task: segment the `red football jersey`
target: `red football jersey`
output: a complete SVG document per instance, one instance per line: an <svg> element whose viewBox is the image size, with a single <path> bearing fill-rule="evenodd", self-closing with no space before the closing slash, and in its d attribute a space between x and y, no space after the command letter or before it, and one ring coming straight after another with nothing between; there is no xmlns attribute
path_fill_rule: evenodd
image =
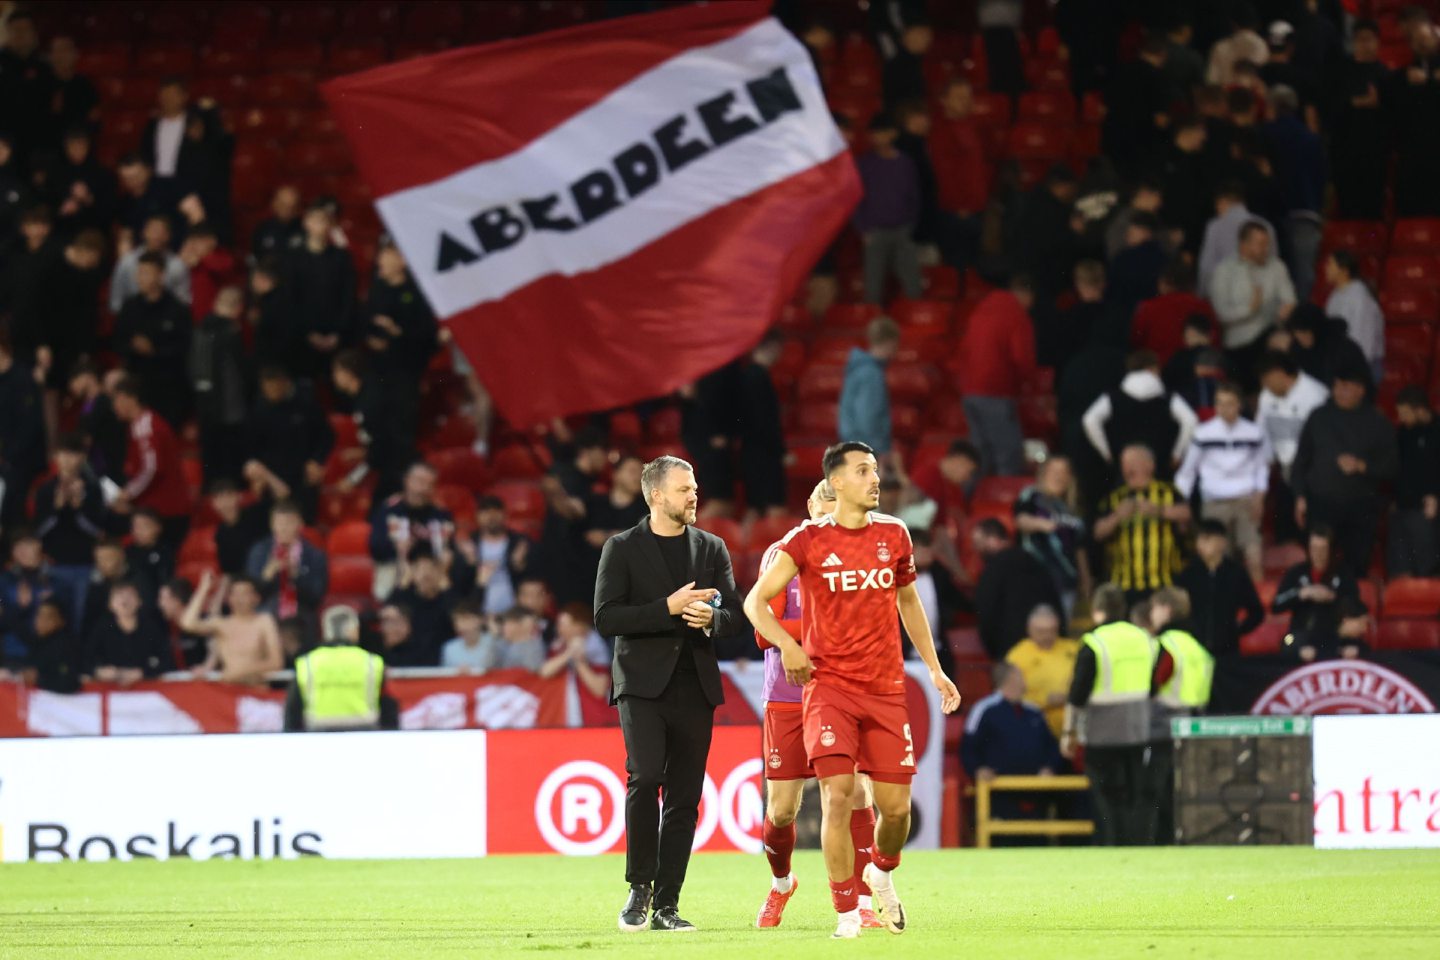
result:
<svg viewBox="0 0 1440 960"><path fill-rule="evenodd" d="M833 516L807 522L791 531L780 545L798 566L804 612L803 644L814 665L815 679L865 693L894 694L904 691L904 673L896 590L915 582L916 574L912 542L906 525L895 517L871 512L867 526L853 530L838 526Z"/></svg>

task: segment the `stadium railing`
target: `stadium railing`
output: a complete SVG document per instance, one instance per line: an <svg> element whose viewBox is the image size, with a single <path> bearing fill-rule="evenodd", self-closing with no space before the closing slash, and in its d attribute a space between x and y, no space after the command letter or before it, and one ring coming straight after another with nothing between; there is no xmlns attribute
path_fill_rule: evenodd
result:
<svg viewBox="0 0 1440 960"><path fill-rule="evenodd" d="M997 819L992 816L992 792L997 791L1023 791L1080 792L1089 789L1088 777L1081 775L1036 776L997 776L992 779L978 781L974 786L976 798L976 848L990 848L993 836L1091 836L1094 832L1094 823L1089 820L1046 819Z"/></svg>

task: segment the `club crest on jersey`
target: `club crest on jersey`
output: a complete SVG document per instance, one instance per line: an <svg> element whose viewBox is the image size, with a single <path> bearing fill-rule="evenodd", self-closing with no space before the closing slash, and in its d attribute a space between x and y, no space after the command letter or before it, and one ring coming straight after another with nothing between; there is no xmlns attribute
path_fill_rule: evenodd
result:
<svg viewBox="0 0 1440 960"><path fill-rule="evenodd" d="M886 543L882 541L877 544L877 558L880 563L889 563L892 556Z"/></svg>
<svg viewBox="0 0 1440 960"><path fill-rule="evenodd" d="M780 752L777 750L772 750L769 759L769 766L773 769L779 769L782 765L783 761Z"/></svg>
<svg viewBox="0 0 1440 960"><path fill-rule="evenodd" d="M836 736L831 727L827 726L823 726L820 738L821 745L827 748L834 746L836 742Z"/></svg>

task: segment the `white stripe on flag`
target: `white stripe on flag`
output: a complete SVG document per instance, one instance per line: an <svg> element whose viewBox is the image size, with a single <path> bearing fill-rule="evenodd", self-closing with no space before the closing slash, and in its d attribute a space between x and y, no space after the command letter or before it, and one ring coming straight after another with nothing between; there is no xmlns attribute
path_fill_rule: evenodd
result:
<svg viewBox="0 0 1440 960"><path fill-rule="evenodd" d="M512 154L470 168L443 179L386 196L377 202L378 211L410 262L411 271L440 317L448 317L483 303L498 300L548 274L571 276L613 263L699 217L829 160L846 148L832 120L812 64L803 46L774 19L767 19L723 42L686 51L636 78ZM518 213L520 200L560 195L549 216L578 219L569 186L599 168L614 174L613 157L639 141L656 151L655 129L682 112L687 118L678 140L710 142L695 106L730 91L737 93L727 121L761 120L744 86L782 67L803 109L781 114L772 122L713 149L672 173L663 169L658 183L602 216L569 231L531 229L514 245L438 272L441 231L475 254L482 251L470 221L483 211L502 206Z"/></svg>

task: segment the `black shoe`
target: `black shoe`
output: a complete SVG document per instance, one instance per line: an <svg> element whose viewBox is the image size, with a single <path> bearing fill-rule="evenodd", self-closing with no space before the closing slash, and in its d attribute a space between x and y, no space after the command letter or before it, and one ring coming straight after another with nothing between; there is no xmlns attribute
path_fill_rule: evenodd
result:
<svg viewBox="0 0 1440 960"><path fill-rule="evenodd" d="M628 899L618 918L618 928L624 932L636 932L646 929L652 898L652 887L648 884L633 884Z"/></svg>
<svg viewBox="0 0 1440 960"><path fill-rule="evenodd" d="M677 908L672 906L658 907L654 912L650 924L650 929L656 931L681 932L688 932L696 930L695 926L678 916Z"/></svg>

